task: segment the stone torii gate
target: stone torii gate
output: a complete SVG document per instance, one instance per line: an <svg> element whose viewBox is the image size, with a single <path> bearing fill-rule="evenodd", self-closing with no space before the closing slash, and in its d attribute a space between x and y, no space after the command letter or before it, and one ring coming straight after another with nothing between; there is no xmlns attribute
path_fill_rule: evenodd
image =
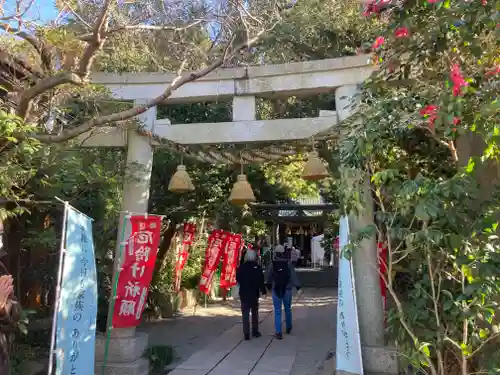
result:
<svg viewBox="0 0 500 375"><path fill-rule="evenodd" d="M308 139L335 126L350 115L352 108L349 104L358 91L358 86L373 72L369 56L354 56L315 61L243 68L221 69L177 89L169 99L168 103L193 103L203 101L232 100L233 122L171 125L169 119L158 119L156 108L152 108L138 117L148 131L159 137L183 145L246 144L261 142L279 142ZM361 338L365 371L380 373L393 373L396 366L394 352L384 348L384 314L377 267L377 250L374 238L364 241L353 257ZM134 165L133 177L126 180L121 211L136 212L146 212L148 207L149 190L154 147L158 146L151 139L136 132L110 127L82 136L82 145L88 147L127 147L127 165ZM257 121L256 116L256 97L270 98L324 93L335 91L336 111L321 111L319 118L282 119ZM113 329L105 374L144 375L148 373L148 361L140 357L148 345L147 335L130 329ZM148 73L109 74L97 73L92 76L92 82L106 86L117 99L133 101L139 104L160 94L166 85L176 77L172 74ZM360 228L373 222L373 203L369 187L364 187L365 211L350 219L353 228ZM96 345L96 374L100 374L104 353L105 339L100 337Z"/></svg>

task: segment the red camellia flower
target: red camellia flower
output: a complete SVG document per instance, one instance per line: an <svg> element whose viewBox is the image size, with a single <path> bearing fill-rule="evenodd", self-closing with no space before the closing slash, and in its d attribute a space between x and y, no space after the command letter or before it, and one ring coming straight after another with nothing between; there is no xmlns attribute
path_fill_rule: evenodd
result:
<svg viewBox="0 0 500 375"><path fill-rule="evenodd" d="M456 117L454 117L453 120L453 124L456 125L460 124L461 120L460 118Z"/></svg>
<svg viewBox="0 0 500 375"><path fill-rule="evenodd" d="M442 0L427 0L427 2L432 4L437 3L438 3Z"/></svg>
<svg viewBox="0 0 500 375"><path fill-rule="evenodd" d="M423 108L420 110L420 114L423 116L435 114L437 112L438 108L436 105L427 105L427 106Z"/></svg>
<svg viewBox="0 0 500 375"><path fill-rule="evenodd" d="M453 64L451 68L450 74L450 78L453 84L453 94L454 96L458 96L460 95L462 91L462 87L468 86L468 82L465 81L462 75L460 67L458 64Z"/></svg>
<svg viewBox="0 0 500 375"><path fill-rule="evenodd" d="M437 119L437 115L438 107L435 105L427 105L427 106L421 109L420 111L420 115L427 119L429 124L429 128L433 130L435 121Z"/></svg>
<svg viewBox="0 0 500 375"><path fill-rule="evenodd" d="M390 0L372 0L365 8L363 14L365 16L369 16L373 14L379 14L386 6L388 4L392 1Z"/></svg>
<svg viewBox="0 0 500 375"><path fill-rule="evenodd" d="M500 74L500 65L497 66L490 70L485 73L485 76L494 76Z"/></svg>
<svg viewBox="0 0 500 375"><path fill-rule="evenodd" d="M381 47L384 43L385 42L385 38L381 36L378 36L372 46L373 49L377 49Z"/></svg>
<svg viewBox="0 0 500 375"><path fill-rule="evenodd" d="M409 30L405 27L398 27L394 32L395 37L400 38L404 38L409 36Z"/></svg>

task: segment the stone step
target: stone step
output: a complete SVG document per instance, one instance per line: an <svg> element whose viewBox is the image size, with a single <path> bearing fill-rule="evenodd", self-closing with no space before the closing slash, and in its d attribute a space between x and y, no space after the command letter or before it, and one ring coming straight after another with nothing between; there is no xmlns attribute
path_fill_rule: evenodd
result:
<svg viewBox="0 0 500 375"><path fill-rule="evenodd" d="M338 271L337 267L327 267L320 269L296 268L297 275L303 287L314 288L333 288L338 286Z"/></svg>

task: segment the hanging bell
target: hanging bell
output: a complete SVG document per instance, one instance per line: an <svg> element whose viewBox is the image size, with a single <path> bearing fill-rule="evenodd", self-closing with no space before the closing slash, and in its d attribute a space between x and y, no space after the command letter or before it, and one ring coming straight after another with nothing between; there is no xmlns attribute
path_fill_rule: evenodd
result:
<svg viewBox="0 0 500 375"><path fill-rule="evenodd" d="M300 226L298 233L300 235L304 235L305 234L302 226Z"/></svg>
<svg viewBox="0 0 500 375"><path fill-rule="evenodd" d="M304 180L315 181L320 180L324 178L330 176L322 160L320 159L317 151L312 151L309 155L307 161L305 165L302 173L302 177Z"/></svg>
<svg viewBox="0 0 500 375"><path fill-rule="evenodd" d="M188 173L187 173L185 165L177 165L177 170L172 177L169 183L168 188L169 192L180 193L185 193L194 190L194 186Z"/></svg>
<svg viewBox="0 0 500 375"><path fill-rule="evenodd" d="M291 235L292 233L292 232L289 226L287 226L286 229L286 233L287 235Z"/></svg>
<svg viewBox="0 0 500 375"><path fill-rule="evenodd" d="M251 186L247 180L246 174L241 174L237 176L237 180L234 184L230 195L229 200L232 204L239 206L244 206L244 205L255 201L256 199Z"/></svg>

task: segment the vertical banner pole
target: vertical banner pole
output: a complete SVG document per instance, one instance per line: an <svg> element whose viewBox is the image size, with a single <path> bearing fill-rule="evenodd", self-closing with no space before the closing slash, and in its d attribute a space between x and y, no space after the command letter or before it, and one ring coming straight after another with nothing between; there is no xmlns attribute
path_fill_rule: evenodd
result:
<svg viewBox="0 0 500 375"><path fill-rule="evenodd" d="M63 221L59 255L58 275L57 280L56 293L54 306L52 326L51 333L51 343L50 345L49 356L48 375L52 375L54 363L54 351L56 338L57 318L59 306L61 289L63 264L64 263L66 236L68 209L69 204L65 200L64 205Z"/></svg>
<svg viewBox="0 0 500 375"><path fill-rule="evenodd" d="M110 311L108 311L108 323L106 329L106 338L105 349L102 368L101 369L101 375L104 375L109 349L109 343L110 343L113 321L113 315L117 293L120 271L122 270L119 268L113 271L117 272L113 283L110 307ZM128 212L125 212L124 217L122 224L122 229L120 237L119 249L118 256L121 263L123 260L122 258L123 254L123 248L126 246L122 243L125 241L125 234L127 226L127 219L129 215Z"/></svg>

